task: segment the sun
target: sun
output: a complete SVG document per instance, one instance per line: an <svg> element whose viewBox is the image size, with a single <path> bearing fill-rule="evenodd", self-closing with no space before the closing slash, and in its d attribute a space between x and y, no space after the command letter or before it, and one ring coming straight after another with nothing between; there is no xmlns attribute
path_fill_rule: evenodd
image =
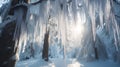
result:
<svg viewBox="0 0 120 67"><path fill-rule="evenodd" d="M74 26L73 24L71 31L72 29L72 33L70 34L72 34L72 38L78 39L82 37L84 33L84 25L80 24L75 24Z"/></svg>
<svg viewBox="0 0 120 67"><path fill-rule="evenodd" d="M79 25L75 25L74 29L74 33L77 35L82 34L83 30L83 26Z"/></svg>

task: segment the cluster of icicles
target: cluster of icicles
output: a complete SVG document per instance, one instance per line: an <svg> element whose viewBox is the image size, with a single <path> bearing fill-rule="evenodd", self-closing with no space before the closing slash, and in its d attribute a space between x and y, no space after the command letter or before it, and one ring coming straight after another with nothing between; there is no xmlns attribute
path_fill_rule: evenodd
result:
<svg viewBox="0 0 120 67"><path fill-rule="evenodd" d="M90 24L92 28L93 38L94 42L96 37L96 32L97 26L95 25L99 25L102 29L104 26L109 33L109 34L113 34L114 39L116 48L117 51L118 49L119 37L120 37L119 32L119 27L115 18L115 16L112 10L113 6L113 4L112 0L46 0L39 4L35 5L32 6L28 8L28 14L30 14L26 17L28 18L26 21L27 25L21 22L22 23L17 23L18 27L20 24L21 26L17 28L21 28L20 33L15 35L20 35L19 41L15 41L18 42L19 42L19 49L23 49L21 50L24 51L25 47L26 46L28 41L35 42L39 42L41 44L43 41L46 28L51 28L50 30L52 29L50 24L56 24L57 26L55 31L59 32L57 34L58 41L59 40L61 40L62 44L66 49L66 44L68 44L67 40L69 39L69 33L71 34L75 32L70 33L69 31L72 30L70 29L78 25L78 27L83 25L87 23L91 23ZM50 32L50 36L52 36L52 32ZM31 0L31 2L34 2L34 0ZM18 45L17 42L16 45ZM80 39L75 39L78 40ZM97 17L99 18L96 18Z"/></svg>

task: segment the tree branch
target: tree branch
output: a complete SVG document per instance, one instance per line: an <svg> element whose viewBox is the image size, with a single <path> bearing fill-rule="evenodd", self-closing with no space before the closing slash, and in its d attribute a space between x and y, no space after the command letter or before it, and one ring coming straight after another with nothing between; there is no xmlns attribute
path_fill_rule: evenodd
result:
<svg viewBox="0 0 120 67"><path fill-rule="evenodd" d="M16 18L12 16L9 16L10 19L7 20L0 24L0 29L1 29L7 24L13 22L11 21L15 21Z"/></svg>
<svg viewBox="0 0 120 67"><path fill-rule="evenodd" d="M11 8L13 9L19 6L24 6L28 7L34 5L41 3L44 1L49 1L47 0L40 0L38 1L33 3L27 4L29 3L21 3L17 4ZM53 1L54 1L55 0L53 0Z"/></svg>
<svg viewBox="0 0 120 67"><path fill-rule="evenodd" d="M49 1L47 0L40 0L34 3L30 3L30 5L35 5L43 2L44 1ZM49 0L52 1L56 1L54 0Z"/></svg>
<svg viewBox="0 0 120 67"><path fill-rule="evenodd" d="M115 17L120 18L120 16L116 15L115 16Z"/></svg>
<svg viewBox="0 0 120 67"><path fill-rule="evenodd" d="M44 1L48 1L46 0L40 0L34 3L30 3L30 5L35 5L40 3Z"/></svg>

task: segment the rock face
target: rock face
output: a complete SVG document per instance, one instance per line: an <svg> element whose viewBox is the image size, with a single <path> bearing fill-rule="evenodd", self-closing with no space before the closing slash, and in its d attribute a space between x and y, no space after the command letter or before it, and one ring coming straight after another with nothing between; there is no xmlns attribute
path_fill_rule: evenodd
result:
<svg viewBox="0 0 120 67"><path fill-rule="evenodd" d="M120 28L120 0L114 0L113 5L113 11L115 15L115 18L117 22L117 24ZM114 56L114 60L120 63L120 41L118 44L118 51L113 54Z"/></svg>
<svg viewBox="0 0 120 67"><path fill-rule="evenodd" d="M48 31L45 35L44 41L43 50L42 58L46 61L48 61L48 52L49 48L48 50L49 46L49 40L48 42L49 38L49 34Z"/></svg>
<svg viewBox="0 0 120 67"><path fill-rule="evenodd" d="M96 36L96 40L95 44L97 49L98 57L98 59L104 60L108 59L108 57L105 45L99 38L100 37Z"/></svg>
<svg viewBox="0 0 120 67"><path fill-rule="evenodd" d="M14 67L15 66L16 58L17 60L16 56L17 48L19 47L15 47L15 41L14 37L17 37L14 35L16 27L19 25L19 29L22 27L20 25L25 22L26 18L26 14L27 10L26 6L23 5L17 6L16 7L13 6L19 3L17 2L21 0L14 0L12 1L12 5L10 7L15 7L14 8L15 9L10 9L9 13L7 14L12 15L14 15L15 19L15 21L11 21L8 23L3 27L1 32L0 33L0 67ZM17 31L17 33L20 34L20 32L18 32L19 31L21 30L17 30ZM25 4L26 2L28 0L25 0Z"/></svg>
<svg viewBox="0 0 120 67"><path fill-rule="evenodd" d="M6 24L4 28L2 30L0 38L0 67L14 67L14 65L16 60L14 58L16 52L14 52L15 41L13 39L15 28L15 24L16 26L15 22L11 22L11 23Z"/></svg>

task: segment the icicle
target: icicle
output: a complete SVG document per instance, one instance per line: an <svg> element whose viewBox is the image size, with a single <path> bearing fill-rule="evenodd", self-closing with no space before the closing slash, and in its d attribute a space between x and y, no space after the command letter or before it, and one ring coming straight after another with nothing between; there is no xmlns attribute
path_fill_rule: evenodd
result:
<svg viewBox="0 0 120 67"><path fill-rule="evenodd" d="M102 27L103 29L103 13L101 5L100 7L99 13L100 19L100 24Z"/></svg>
<svg viewBox="0 0 120 67"><path fill-rule="evenodd" d="M109 26L109 29L110 28L108 32L113 32L114 34L115 45L117 50L118 50L117 45L119 39L119 27L117 24L117 22L114 16L114 21L110 22L111 19L113 15L109 15L111 14L111 8L110 1L108 0L70 0L53 0L55 1L50 0L46 0L38 5L30 7L29 9L29 13L30 13L28 16L32 15L31 19L29 16L28 21L30 21L26 23L28 24L27 30L29 30L29 33L26 33L26 27L24 24L18 23L17 24L15 35L16 44L21 44L20 47L23 46L24 48L20 50L22 50L24 53L25 48L25 43L26 45L28 40L30 40L30 42L33 42L33 44L36 42L42 43L44 38L45 30L46 27L50 29L50 45L56 44L55 45L55 47L58 47L58 43L55 41L55 38L58 38L58 40L62 40L62 41L59 46L62 46L60 49L63 49L62 47L65 47L64 48L64 57L68 57L66 55L70 53L70 52L79 46L79 47L84 49L83 53L84 52L86 52L87 53L90 49L92 53L92 46L88 47L85 45L90 43L90 42L83 39L87 38L87 34L93 34L93 38L95 42L96 38L96 30L99 30L99 32L102 32L104 28L104 27ZM99 21L100 23L99 28L96 28L96 14L98 14L100 21ZM82 53L82 49L79 49L77 57ZM110 31L111 27L110 26L112 26L113 29L114 27L113 31ZM51 24L55 24L55 27L51 25ZM92 32L89 31L91 31L91 25L92 27ZM53 34L56 32L57 32L55 35ZM87 54L84 55L84 56L85 57ZM111 24L112 24L114 25L110 25ZM74 50L73 52L75 53ZM33 1L35 0L31 0ZM90 27L88 27L89 25ZM118 39L117 37L118 35ZM20 28L21 27L23 28ZM17 39L18 38L20 39ZM77 44L77 47L76 46Z"/></svg>
<svg viewBox="0 0 120 67"><path fill-rule="evenodd" d="M119 36L119 34L118 29L119 29L117 24L117 20L116 22L114 15L112 13L113 17L113 20L112 18L113 21L112 20L113 25L113 27L114 39L115 43L116 51L119 51L118 46L119 40L118 42Z"/></svg>
<svg viewBox="0 0 120 67"><path fill-rule="evenodd" d="M0 25L2 22L2 17L0 15Z"/></svg>
<svg viewBox="0 0 120 67"><path fill-rule="evenodd" d="M94 42L95 41L96 35L96 28L95 15L95 8L96 8L94 3L92 4L90 4L89 7L89 14L91 19L92 25L93 37Z"/></svg>

